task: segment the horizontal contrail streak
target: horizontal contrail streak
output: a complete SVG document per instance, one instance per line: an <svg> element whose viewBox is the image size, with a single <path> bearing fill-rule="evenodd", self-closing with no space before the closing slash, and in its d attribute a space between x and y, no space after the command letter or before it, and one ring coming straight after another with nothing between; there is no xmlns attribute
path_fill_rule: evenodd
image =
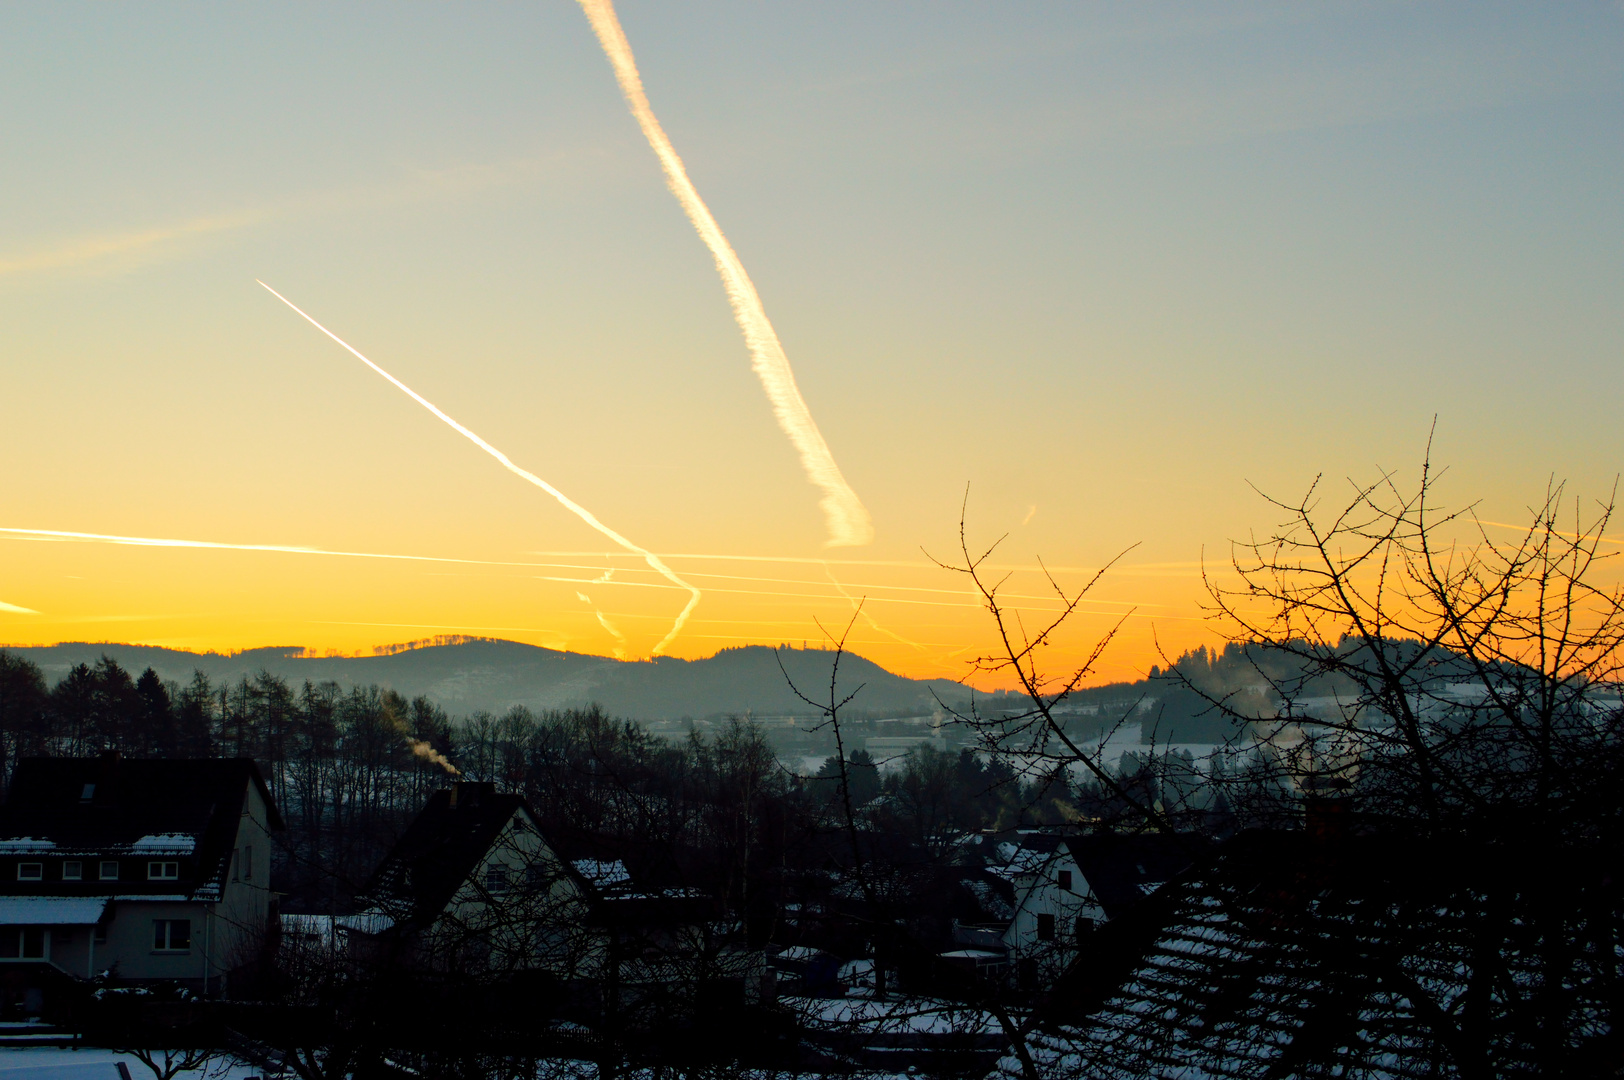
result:
<svg viewBox="0 0 1624 1080"><path fill-rule="evenodd" d="M250 551L373 559L522 567L545 567L558 565L515 561L499 561L333 550L293 545L244 544L183 539L142 537L70 531L0 527L0 534L61 540L163 548L187 548ZM596 569L584 566L579 569Z"/></svg>
<svg viewBox="0 0 1624 1080"><path fill-rule="evenodd" d="M791 366L755 288L734 250L689 178L681 160L651 109L630 47L610 0L579 0L609 60L630 109L661 164L670 190L711 252L737 322L745 338L754 369L767 394L777 421L796 449L810 481L823 492L820 504L826 516L830 546L857 546L869 543L874 534L869 514L843 476L800 393Z"/></svg>
<svg viewBox="0 0 1624 1080"><path fill-rule="evenodd" d="M689 593L689 600L676 618L670 631L652 650L653 655L659 655L677 635L701 597L700 591L673 572L657 555L635 544L603 523L594 515L538 476L518 466L503 453L447 414L334 334L263 281L258 281L261 285L312 325L448 425L494 458L506 469L549 494L589 526L627 551L639 556L654 570Z"/></svg>
<svg viewBox="0 0 1624 1080"><path fill-rule="evenodd" d="M36 610L0 601L0 612L16 614L40 614Z"/></svg>
<svg viewBox="0 0 1624 1080"><path fill-rule="evenodd" d="M957 589L865 583L854 583L850 586L872 599L884 601L887 597L871 595L868 591L909 592L956 596L974 600L969 606L983 606L976 593L967 589ZM719 574L687 571L688 576L710 580L739 581L773 584L791 584L821 587L825 582L813 580ZM1078 600L1080 604L1095 606L1166 607L1171 606L1163 603L1121 599L1097 600L1085 598ZM1032 600L1056 600L1054 594L1019 594L1000 591L998 595L1003 599ZM625 585L638 585L643 583L601 577L588 583L603 583ZM843 598L851 599L843 585L835 581L835 586ZM578 578L547 578L551 580L580 583ZM627 573L643 573L647 571L628 570ZM649 587L669 588L669 586L658 585ZM803 595L775 593L771 595ZM596 567L579 567L584 570Z"/></svg>
<svg viewBox="0 0 1624 1080"><path fill-rule="evenodd" d="M489 560L389 553L363 552L328 549L299 545L246 544L185 539L145 537L72 531L0 527L0 539L13 537L27 539L165 548L203 549L275 553L334 557L536 569L601 570L600 566L509 560Z"/></svg>
<svg viewBox="0 0 1624 1080"><path fill-rule="evenodd" d="M870 566L940 570L938 563L915 560L870 560L708 553L662 552L660 557L671 560L682 559L710 561L765 562L812 565ZM1101 570L1102 566L1083 566L985 563L982 567L986 570L1094 574ZM1199 561L1172 561L1174 562L1116 563L1111 567L1113 574L1136 570L1199 569L1205 564ZM616 552L570 551L532 551L535 556L617 558L624 556Z"/></svg>
<svg viewBox="0 0 1624 1080"><path fill-rule="evenodd" d="M1544 531L1529 525L1519 525L1479 519L1475 519L1481 525L1487 525L1507 529L1531 533L1535 531ZM1589 535L1552 529L1553 534L1570 539L1590 539ZM1611 544L1624 544L1624 539L1599 535L1592 538Z"/></svg>
<svg viewBox="0 0 1624 1080"><path fill-rule="evenodd" d="M182 548L258 552L531 569L600 570L599 565L474 559L404 554L348 551L297 545L246 544L185 539L145 537L72 531L0 527L0 537L166 548ZM591 579L538 574L537 580L578 585L610 584L615 586L666 589L687 587L616 579L601 575ZM825 583L813 580L699 573L688 576L717 580L821 586ZM913 586L893 586L868 583L853 587L863 590L918 592L973 597L972 593L960 590ZM835 600L831 595L754 589L717 589L710 590L729 594L792 597ZM980 607L979 602L957 604L869 595L868 599L877 602L893 602L946 607ZM1139 601L1086 601L1082 602L1095 605L1146 607L1164 607L1168 605ZM1005 593L1008 599L1051 600L1049 596ZM619 553L576 553L563 554L607 556ZM778 560L817 563L822 560ZM536 628L494 628L499 629L531 630ZM376 624L411 626L420 624Z"/></svg>
<svg viewBox="0 0 1624 1080"><path fill-rule="evenodd" d="M790 592L773 590L713 588L708 591L721 594L766 597L785 597L834 603L848 601L848 597L823 593ZM1082 616L1133 616L1138 618L1157 619L1164 618L1185 621L1203 621L1189 617L1137 613L1136 606L1125 602L1098 601L1097 604L1109 604L1127 610L1082 610L1077 613ZM869 602L964 609L985 609L985 603L973 601L959 603L883 596L866 596ZM1008 595L1010 599L1020 599L1050 601L1053 606L1039 608L1002 605L1002 609L1008 611L1054 612L1058 605L1058 598L1051 596ZM672 589L672 586L655 582L641 582L620 580L606 583L614 586L649 589ZM578 585L602 584L600 580L538 575L537 580Z"/></svg>

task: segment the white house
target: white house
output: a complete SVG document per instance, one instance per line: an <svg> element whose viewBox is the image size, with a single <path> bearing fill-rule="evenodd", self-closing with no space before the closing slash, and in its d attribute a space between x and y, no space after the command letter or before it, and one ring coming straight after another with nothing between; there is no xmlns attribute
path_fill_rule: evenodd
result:
<svg viewBox="0 0 1624 1080"><path fill-rule="evenodd" d="M1052 978L1083 953L1095 928L1120 917L1188 867L1205 848L1204 839L1194 836L1096 834L1068 836L1051 833L1025 834L1005 870L1015 885L1016 911L1003 940L1012 960L1044 978Z"/></svg>
<svg viewBox="0 0 1624 1080"><path fill-rule="evenodd" d="M283 826L253 760L125 760L115 754L93 759L32 758L19 761L0 819L0 965L42 965L81 979L105 972L120 983L176 980L207 996L227 993L233 979L262 958L272 899L269 880L272 832Z"/></svg>
<svg viewBox="0 0 1624 1080"><path fill-rule="evenodd" d="M580 873L560 858L544 838L521 796L499 792L489 783L461 782L433 794L358 897L362 912L338 920L348 935L352 957L365 965L491 973L544 970L564 978L579 977L594 970L601 948L586 927L590 887Z"/></svg>

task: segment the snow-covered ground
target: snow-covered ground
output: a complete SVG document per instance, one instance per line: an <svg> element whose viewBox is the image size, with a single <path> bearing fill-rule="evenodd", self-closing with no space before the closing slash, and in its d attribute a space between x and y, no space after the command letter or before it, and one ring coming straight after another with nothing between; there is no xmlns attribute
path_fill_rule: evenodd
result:
<svg viewBox="0 0 1624 1080"><path fill-rule="evenodd" d="M126 1066L131 1080L154 1080L154 1074L135 1057L100 1048L27 1047L23 1048L0 1048L0 1080L122 1080L116 1064L121 1062ZM176 1080L245 1080L263 1075L259 1067L237 1062L233 1059L218 1059L199 1071L178 1074Z"/></svg>

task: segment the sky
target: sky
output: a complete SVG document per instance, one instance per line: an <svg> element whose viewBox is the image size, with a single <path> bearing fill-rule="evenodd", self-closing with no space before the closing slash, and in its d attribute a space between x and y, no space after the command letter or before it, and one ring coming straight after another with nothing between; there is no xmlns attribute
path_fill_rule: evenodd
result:
<svg viewBox="0 0 1624 1080"><path fill-rule="evenodd" d="M281 644L349 653L439 635L493 636L603 655L699 657L735 645L817 642L847 629L854 649L906 675L957 677L993 643L987 618L954 571L961 516L973 547L1005 537L992 560L1025 619L1052 607L1038 560L1068 589L1119 555L1056 650L1057 665L1120 623L1097 678L1135 678L1166 653L1222 639L1203 608L1202 569L1280 517L1262 498L1419 467L1432 423L1445 503L1515 522L1556 477L1583 498L1607 498L1624 459L1617 387L1624 335L1624 4L646 3L615 5L653 113L761 299L815 429L873 528L869 542L840 544L760 378L708 247L673 194L582 8L547 3L4 5L0 24L0 642L129 641L217 651ZM629 544L624 546L474 444L261 287L261 282ZM301 551L116 543L99 537L194 541Z"/></svg>

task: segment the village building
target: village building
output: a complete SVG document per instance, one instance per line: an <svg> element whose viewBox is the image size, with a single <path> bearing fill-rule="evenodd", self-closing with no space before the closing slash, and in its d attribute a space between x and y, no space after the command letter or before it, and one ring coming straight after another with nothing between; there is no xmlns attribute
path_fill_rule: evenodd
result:
<svg viewBox="0 0 1624 1080"><path fill-rule="evenodd" d="M352 962L368 968L464 975L485 979L540 972L565 983L590 984L609 1008L683 987L751 1002L772 986L764 954L740 946L741 933L720 913L715 898L692 888L641 886L619 859L563 858L544 835L521 795L499 792L492 783L460 782L433 794L359 896L359 912L335 920ZM319 928L300 925L301 932L320 934Z"/></svg>
<svg viewBox="0 0 1624 1080"><path fill-rule="evenodd" d="M1401 833L1346 835L1311 823L1309 829L1242 831L1115 927L1097 962L1068 971L1026 1045L1027 1058L1004 1057L994 1078L1090 1077L1102 1080L1167 1080L1196 1076L1230 1080L1262 1076L1404 1078L1486 1075L1616 1075L1619 1050L1611 1019L1616 1012L1618 907L1607 861L1523 851L1521 863L1463 838L1433 843ZM1553 950L1551 928L1573 936Z"/></svg>
<svg viewBox="0 0 1624 1080"><path fill-rule="evenodd" d="M485 975L540 970L565 979L591 976L597 965L599 948L587 928L589 883L547 843L522 796L497 792L494 783L458 782L433 794L358 896L359 913L339 919L340 929L347 934L351 959L364 966Z"/></svg>
<svg viewBox="0 0 1624 1080"><path fill-rule="evenodd" d="M1050 982L1085 954L1096 929L1126 914L1191 865L1207 845L1203 837L1186 835L1100 833L1085 835L1036 832L1023 835L1004 871L1015 887L1015 911L1001 942L1024 980Z"/></svg>
<svg viewBox="0 0 1624 1080"><path fill-rule="evenodd" d="M31 983L19 974L30 968L86 979L103 974L116 984L174 981L208 997L227 994L262 962L275 905L269 883L272 835L283 825L256 764L250 759L178 760L127 760L112 754L97 758L30 758L19 761L0 819L0 967L15 966L7 987Z"/></svg>

